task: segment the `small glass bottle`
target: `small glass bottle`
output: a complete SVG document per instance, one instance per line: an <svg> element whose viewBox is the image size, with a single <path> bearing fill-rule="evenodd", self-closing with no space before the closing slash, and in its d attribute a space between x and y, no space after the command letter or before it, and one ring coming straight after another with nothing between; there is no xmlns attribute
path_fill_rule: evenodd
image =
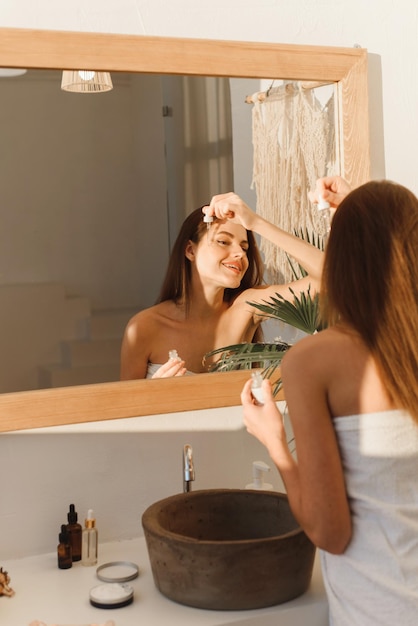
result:
<svg viewBox="0 0 418 626"><path fill-rule="evenodd" d="M67 529L64 523L61 527L61 531L59 534L59 543L57 549L58 568L63 569L67 569L72 567L72 552L68 534Z"/></svg>
<svg viewBox="0 0 418 626"><path fill-rule="evenodd" d="M95 524L96 522L93 514L93 510L89 508L85 522L85 526L82 532L82 565L87 566L91 566L97 564L98 546L98 532Z"/></svg>
<svg viewBox="0 0 418 626"><path fill-rule="evenodd" d="M256 403L260 405L264 404L264 394L262 389L262 385L263 379L260 371L256 370L252 372L252 380L251 391L252 395L256 401Z"/></svg>
<svg viewBox="0 0 418 626"><path fill-rule="evenodd" d="M70 504L69 509L67 516L68 522L67 526L66 526L72 551L72 561L80 561L81 559L82 526L77 522L78 517L74 504Z"/></svg>
<svg viewBox="0 0 418 626"><path fill-rule="evenodd" d="M325 230L324 241L326 244L331 228L331 224L332 216L330 204L320 195L319 200L317 207L321 215Z"/></svg>

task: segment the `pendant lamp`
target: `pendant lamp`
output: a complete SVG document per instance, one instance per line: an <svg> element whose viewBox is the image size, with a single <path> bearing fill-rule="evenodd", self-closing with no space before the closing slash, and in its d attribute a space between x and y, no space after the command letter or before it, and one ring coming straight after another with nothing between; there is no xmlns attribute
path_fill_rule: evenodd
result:
<svg viewBox="0 0 418 626"><path fill-rule="evenodd" d="M97 93L109 91L113 88L110 72L101 72L86 70L64 70L62 76L61 89L65 91L77 93Z"/></svg>

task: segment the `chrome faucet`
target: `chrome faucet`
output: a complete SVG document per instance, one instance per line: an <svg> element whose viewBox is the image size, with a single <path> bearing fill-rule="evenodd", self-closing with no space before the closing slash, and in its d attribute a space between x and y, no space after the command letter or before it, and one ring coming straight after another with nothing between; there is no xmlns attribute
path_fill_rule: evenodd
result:
<svg viewBox="0 0 418 626"><path fill-rule="evenodd" d="M183 450L183 490L185 493L191 491L191 482L195 480L195 475L193 459L193 453L191 445L185 444Z"/></svg>

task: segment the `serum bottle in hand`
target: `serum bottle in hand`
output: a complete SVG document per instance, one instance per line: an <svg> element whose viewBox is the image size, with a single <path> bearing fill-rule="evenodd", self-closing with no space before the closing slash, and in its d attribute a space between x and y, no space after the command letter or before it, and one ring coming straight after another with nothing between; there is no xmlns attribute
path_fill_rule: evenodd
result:
<svg viewBox="0 0 418 626"><path fill-rule="evenodd" d="M251 391L252 395L256 401L257 404L262 405L264 404L264 394L262 389L262 385L263 379L260 371L256 370L252 372L252 380Z"/></svg>

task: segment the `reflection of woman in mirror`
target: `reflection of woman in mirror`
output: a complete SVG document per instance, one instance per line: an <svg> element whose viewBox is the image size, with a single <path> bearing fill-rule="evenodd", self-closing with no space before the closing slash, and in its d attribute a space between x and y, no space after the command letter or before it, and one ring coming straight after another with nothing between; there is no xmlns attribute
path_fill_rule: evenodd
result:
<svg viewBox="0 0 418 626"><path fill-rule="evenodd" d="M322 569L329 602L331 624L349 626L395 625L412 626L418 623L418 222L418 199L406 187L385 181L372 181L351 192L341 203L335 214L327 244L321 288L321 315L330 323L328 328L295 344L283 358L281 372L288 411L293 429L297 458L290 453L281 415L272 395L270 381L263 381L264 405L256 405L251 395L251 379L247 382L241 395L246 428L265 445L283 479L294 515L306 533L321 550ZM339 191L333 186L326 197ZM320 191L324 184L323 179L316 187Z"/></svg>
<svg viewBox="0 0 418 626"><path fill-rule="evenodd" d="M317 289L321 276L323 254L319 249L273 225L255 213L235 193L214 196L208 206L196 210L186 218L174 245L158 303L138 313L130 320L125 331L121 354L121 379L181 376L187 373L201 373L206 371L201 361L205 354L219 347L259 339L263 317L252 307L248 305L248 301L260 302L277 293L290 300L294 297L289 288L297 294L311 286L313 292ZM287 285L262 285L263 267L255 241L254 233L266 238L283 249L300 263L309 274L305 277ZM203 220L204 214L215 217L213 223L208 226ZM177 350L181 358L168 359L169 350Z"/></svg>

